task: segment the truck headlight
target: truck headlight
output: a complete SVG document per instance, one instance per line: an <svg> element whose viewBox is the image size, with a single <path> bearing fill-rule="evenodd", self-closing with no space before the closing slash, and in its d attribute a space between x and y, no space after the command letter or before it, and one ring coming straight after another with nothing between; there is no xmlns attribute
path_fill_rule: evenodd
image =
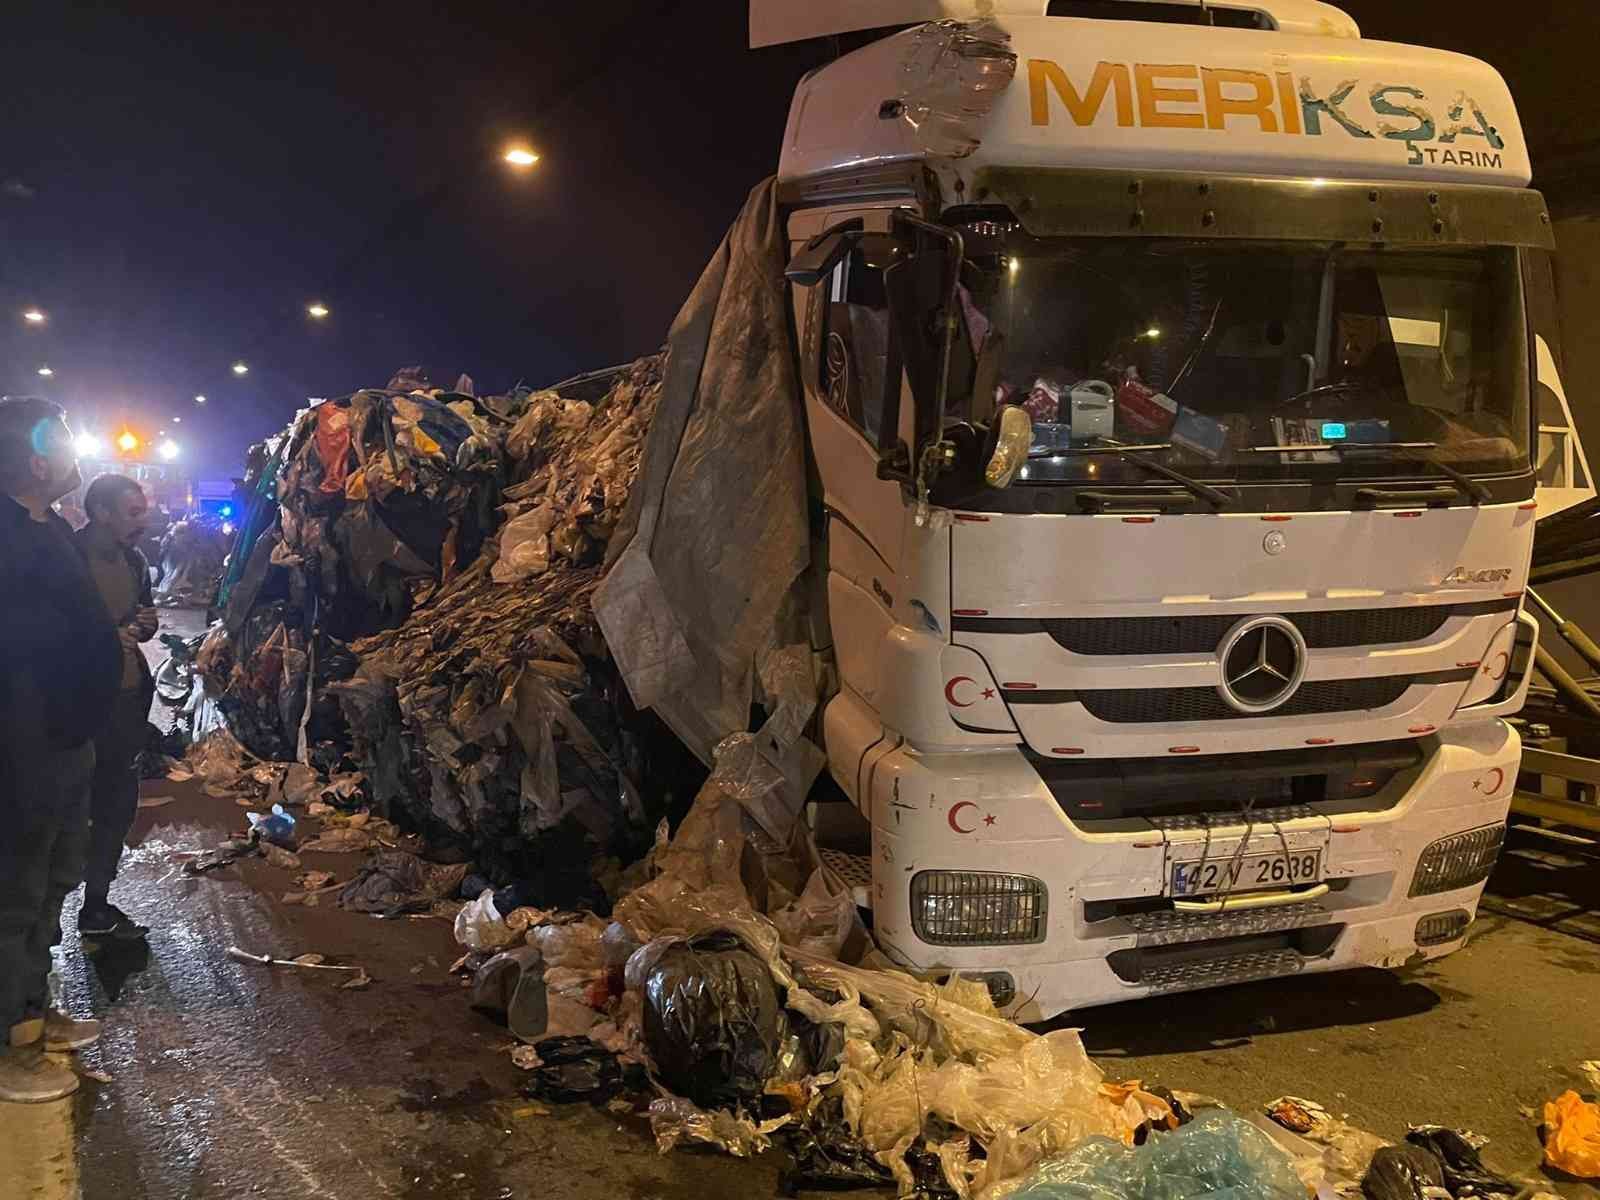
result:
<svg viewBox="0 0 1600 1200"><path fill-rule="evenodd" d="M1411 898L1454 890L1481 882L1489 876L1505 839L1505 824L1497 824L1457 834L1433 842L1422 852L1409 892Z"/></svg>
<svg viewBox="0 0 1600 1200"><path fill-rule="evenodd" d="M968 946L1040 943L1044 940L1048 893L1043 882L1035 877L1003 873L932 870L915 873L911 882L911 911L913 930L927 945Z"/></svg>

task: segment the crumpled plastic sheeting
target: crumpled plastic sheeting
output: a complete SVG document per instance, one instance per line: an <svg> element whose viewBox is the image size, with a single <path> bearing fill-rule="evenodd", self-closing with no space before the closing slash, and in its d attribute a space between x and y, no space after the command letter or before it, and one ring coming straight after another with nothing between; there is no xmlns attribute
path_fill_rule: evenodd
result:
<svg viewBox="0 0 1600 1200"><path fill-rule="evenodd" d="M1543 1113L1545 1132L1544 1160L1548 1165L1575 1177L1587 1179L1600 1179L1600 1106L1584 1102L1576 1092L1568 1090L1554 1100L1545 1103Z"/></svg>
<svg viewBox="0 0 1600 1200"><path fill-rule="evenodd" d="M803 410L792 355L775 349L788 345L787 245L773 179L756 187L672 325L660 410L649 434L639 484L607 553L611 569L595 596L595 614L636 706L653 708L703 762L711 764L715 745L730 732L745 729L765 661L788 647L809 644L801 579L810 562Z"/></svg>
<svg viewBox="0 0 1600 1200"><path fill-rule="evenodd" d="M891 1171L904 1195L915 1185L904 1156L933 1116L969 1133L985 1146L986 1158L977 1161L946 1146L939 1156L956 1194L992 1200L1036 1164L1092 1134L1124 1139L1150 1115L1128 1089L1106 1085L1072 1029L1038 1035L1000 1016L980 983L958 980L939 986L896 971L853 967L785 946L783 953L794 964L801 986L789 992L788 1006L814 1020L837 1020L848 1032L837 1084L848 1126ZM803 989L841 996L828 1012ZM883 1031L874 1038L868 1018Z"/></svg>
<svg viewBox="0 0 1600 1200"><path fill-rule="evenodd" d="M1144 1145L1131 1148L1110 1139L1090 1138L1039 1168L1013 1195L1013 1200L1187 1200L1193 1198L1225 1196L1232 1200L1304 1200L1306 1194L1289 1158L1260 1131L1227 1110L1211 1110L1178 1130L1150 1138Z"/></svg>
<svg viewBox="0 0 1600 1200"><path fill-rule="evenodd" d="M958 158L970 155L981 144L974 126L989 113L1015 75L1017 55L1008 48L1009 35L991 20L972 21L942 20L925 24L905 34L910 48L901 65L901 118L912 128L922 148L931 155Z"/></svg>
<svg viewBox="0 0 1600 1200"><path fill-rule="evenodd" d="M790 1123L793 1115L787 1114L758 1123L747 1117L721 1110L704 1110L683 1097L663 1096L649 1105L649 1120L660 1153L667 1154L683 1141L712 1144L737 1157L751 1157L771 1148L770 1134Z"/></svg>
<svg viewBox="0 0 1600 1200"><path fill-rule="evenodd" d="M545 568L534 575L500 570L517 546L529 544L526 514L506 524L480 559L426 596L401 626L352 643L362 662L356 679L335 686L376 798L432 836L465 845L491 877L524 879L566 874L550 899L587 895L590 846L643 823L643 810L622 754L606 650L589 610L604 543L619 520L639 465L659 390L662 360L653 356L614 373L610 389L591 400L569 401L553 392L534 393L507 440L512 482L502 494L513 505L534 504ZM565 829L559 848L544 851L546 839Z"/></svg>

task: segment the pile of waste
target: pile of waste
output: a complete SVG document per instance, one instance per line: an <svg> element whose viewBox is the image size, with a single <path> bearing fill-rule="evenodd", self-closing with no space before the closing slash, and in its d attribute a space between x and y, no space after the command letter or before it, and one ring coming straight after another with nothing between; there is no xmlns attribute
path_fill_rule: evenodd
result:
<svg viewBox="0 0 1600 1200"><path fill-rule="evenodd" d="M580 381L572 388L484 397L420 387L365 390L308 407L253 461L246 487L266 499L249 514L220 619L200 646L195 664L234 738L259 760L300 761L326 775L365 772L364 798L441 849L453 848L496 879L540 880L572 901L605 902L587 867L596 848L648 846L648 831L617 709L627 703L589 609L608 541L624 511L657 399L663 359L658 355Z"/></svg>
<svg viewBox="0 0 1600 1200"><path fill-rule="evenodd" d="M468 848L493 877L541 881L550 894L583 895L587 858L556 830L606 847L627 829L648 830L625 735L626 699L589 608L605 548L627 501L659 390L661 359L653 356L635 363L594 403L549 392L535 394L503 440L507 485L501 493L506 521L479 559L425 594L404 624L350 644L361 663L353 678L331 685L353 732L353 751L379 807L439 841Z"/></svg>
<svg viewBox="0 0 1600 1200"><path fill-rule="evenodd" d="M173 523L161 539L158 563L160 577L153 593L157 604L164 606L207 606L213 598L228 550L229 538L220 518L207 514L194 514Z"/></svg>

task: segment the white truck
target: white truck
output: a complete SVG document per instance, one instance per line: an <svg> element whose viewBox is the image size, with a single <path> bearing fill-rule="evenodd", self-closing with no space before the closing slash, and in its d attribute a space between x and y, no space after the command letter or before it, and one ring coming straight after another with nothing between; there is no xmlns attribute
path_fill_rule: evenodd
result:
<svg viewBox="0 0 1600 1200"><path fill-rule="evenodd" d="M859 877L881 947L907 966L977 975L1019 1020L1151 993L1362 965L1402 966L1460 948L1503 837L1521 746L1505 718L1523 703L1538 626L1521 605L1536 517L1593 494L1552 355L1551 235L1510 94L1496 70L1458 54L1364 40L1346 15L1316 0L933 0L797 5L754 2L753 44L950 16L881 38L807 75L794 96L778 170L810 442L825 508L828 618L839 683L821 718L829 771L871 826L870 879Z"/></svg>

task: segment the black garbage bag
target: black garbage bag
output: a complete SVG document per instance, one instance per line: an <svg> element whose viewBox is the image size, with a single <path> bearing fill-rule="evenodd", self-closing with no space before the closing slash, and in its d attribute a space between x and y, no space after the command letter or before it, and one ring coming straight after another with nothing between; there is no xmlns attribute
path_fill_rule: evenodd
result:
<svg viewBox="0 0 1600 1200"><path fill-rule="evenodd" d="M1362 1181L1362 1191L1368 1200L1442 1200L1446 1195L1442 1162L1430 1151L1418 1146L1384 1146L1376 1152Z"/></svg>
<svg viewBox="0 0 1600 1200"><path fill-rule="evenodd" d="M779 1194L792 1197L802 1190L841 1190L890 1187L895 1183L892 1174L864 1144L849 1131L840 1097L825 1098L801 1120L782 1129L777 1138L790 1154L790 1164L779 1173ZM906 1161L916 1186L915 1195L925 1200L954 1200L955 1194L945 1179L937 1154L928 1149L924 1138L919 1138L906 1151Z"/></svg>
<svg viewBox="0 0 1600 1200"><path fill-rule="evenodd" d="M1407 1141L1432 1153L1442 1165L1445 1186L1456 1200L1463 1200L1467 1197L1494 1195L1515 1195L1520 1189L1516 1184L1488 1170L1482 1162L1478 1150L1457 1131L1438 1126L1419 1126L1407 1134Z"/></svg>
<svg viewBox="0 0 1600 1200"><path fill-rule="evenodd" d="M626 1072L613 1053L582 1036L557 1036L535 1043L542 1064L532 1070L522 1090L524 1095L554 1103L587 1102L603 1104L625 1089L638 1090L647 1085L642 1070L632 1063Z"/></svg>
<svg viewBox="0 0 1600 1200"><path fill-rule="evenodd" d="M756 1102L773 1070L788 1028L768 966L730 933L715 932L673 946L663 953L645 979L644 1036L662 1082L670 1089L704 1108L734 1108Z"/></svg>

